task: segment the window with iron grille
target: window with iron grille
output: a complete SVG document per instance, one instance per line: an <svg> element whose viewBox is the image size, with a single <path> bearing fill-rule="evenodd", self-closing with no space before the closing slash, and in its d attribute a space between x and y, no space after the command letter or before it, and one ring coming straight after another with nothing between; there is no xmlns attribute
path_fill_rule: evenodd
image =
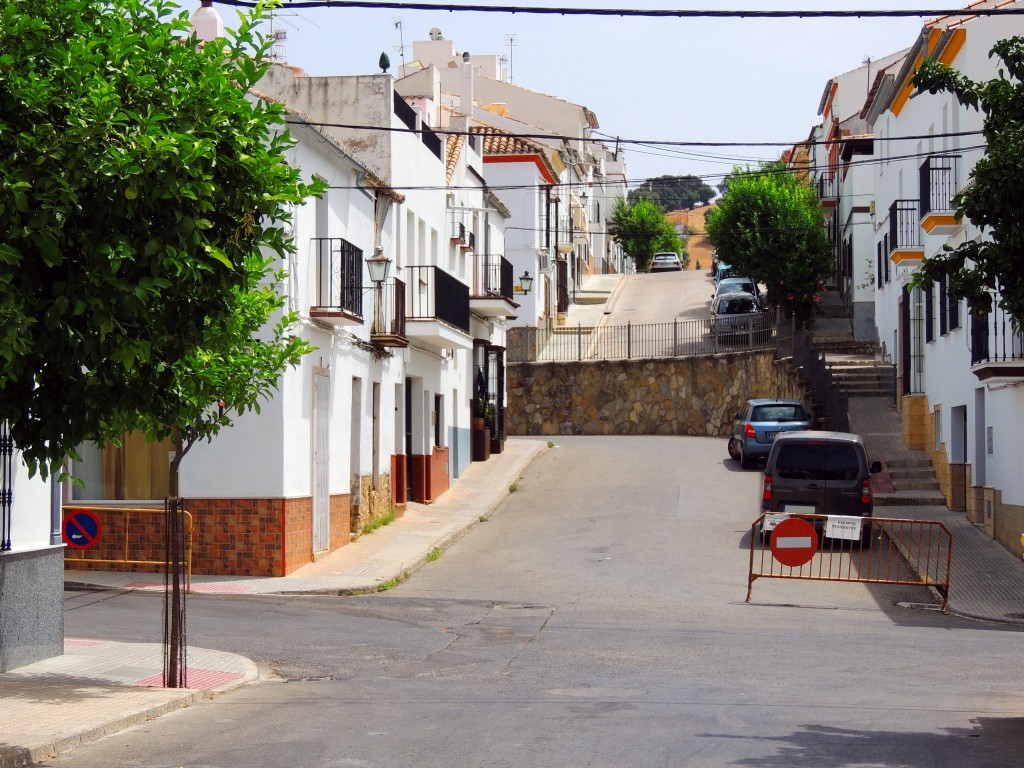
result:
<svg viewBox="0 0 1024 768"><path fill-rule="evenodd" d="M949 318L948 320L949 330L952 331L960 327L960 301L950 292L948 299Z"/></svg>
<svg viewBox="0 0 1024 768"><path fill-rule="evenodd" d="M934 284L930 284L925 291L925 305L924 309L925 315L925 341L930 342L934 340Z"/></svg>
<svg viewBox="0 0 1024 768"><path fill-rule="evenodd" d="M939 301L939 329L940 335L946 335L948 331L947 288L947 281L945 275L942 275L939 280L937 289Z"/></svg>

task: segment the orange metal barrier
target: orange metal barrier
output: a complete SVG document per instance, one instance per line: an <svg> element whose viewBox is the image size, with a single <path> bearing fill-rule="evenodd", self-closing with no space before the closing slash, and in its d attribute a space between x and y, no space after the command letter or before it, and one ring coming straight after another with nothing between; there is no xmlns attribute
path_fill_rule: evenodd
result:
<svg viewBox="0 0 1024 768"><path fill-rule="evenodd" d="M62 515L76 510L120 514L124 515L123 536L123 558L86 558L84 550L77 550L81 554L77 557L69 556L67 549L65 559L93 563L155 565L166 565L164 560L153 560L133 559L129 557L129 535L131 515L166 515L164 508L141 508L106 506L97 506L77 504L68 504L62 506ZM191 591L193 519L190 512L183 510L185 537L185 561L186 591Z"/></svg>
<svg viewBox="0 0 1024 768"><path fill-rule="evenodd" d="M750 564L746 602L750 602L753 583L758 578L796 579L927 586L935 589L942 598L941 609L947 613L952 553L952 534L941 522L888 518L869 518L870 546L863 546L858 539L829 538L822 534L829 517L825 515L801 514L816 529L818 544L815 552L804 565L790 567L776 559L767 540L762 544L760 529L766 514L759 517L751 527Z"/></svg>

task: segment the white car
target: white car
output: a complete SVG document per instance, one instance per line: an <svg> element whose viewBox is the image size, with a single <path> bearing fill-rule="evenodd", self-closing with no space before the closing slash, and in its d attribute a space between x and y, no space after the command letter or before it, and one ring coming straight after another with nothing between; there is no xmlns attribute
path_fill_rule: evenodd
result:
<svg viewBox="0 0 1024 768"><path fill-rule="evenodd" d="M681 271L683 266L678 254L671 252L660 252L653 255L649 268L650 272L675 270L673 271Z"/></svg>

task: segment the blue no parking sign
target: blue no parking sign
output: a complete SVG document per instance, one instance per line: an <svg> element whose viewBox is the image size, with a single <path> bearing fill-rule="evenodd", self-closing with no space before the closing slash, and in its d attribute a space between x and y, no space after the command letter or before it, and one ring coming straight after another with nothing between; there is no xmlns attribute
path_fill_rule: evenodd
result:
<svg viewBox="0 0 1024 768"><path fill-rule="evenodd" d="M84 509L68 510L65 516L62 528L64 541L68 546L78 549L87 549L95 545L99 540L102 530L101 522L94 512Z"/></svg>

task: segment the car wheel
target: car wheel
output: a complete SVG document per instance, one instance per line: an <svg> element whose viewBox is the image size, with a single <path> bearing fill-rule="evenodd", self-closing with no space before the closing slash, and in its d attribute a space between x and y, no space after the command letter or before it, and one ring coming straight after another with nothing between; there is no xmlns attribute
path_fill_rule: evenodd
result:
<svg viewBox="0 0 1024 768"><path fill-rule="evenodd" d="M730 439L728 443L728 452L730 457L734 460L740 460L740 454L734 439Z"/></svg>
<svg viewBox="0 0 1024 768"><path fill-rule="evenodd" d="M762 529L759 535L760 536L761 544L765 547L770 547L771 535L771 531L766 531Z"/></svg>

